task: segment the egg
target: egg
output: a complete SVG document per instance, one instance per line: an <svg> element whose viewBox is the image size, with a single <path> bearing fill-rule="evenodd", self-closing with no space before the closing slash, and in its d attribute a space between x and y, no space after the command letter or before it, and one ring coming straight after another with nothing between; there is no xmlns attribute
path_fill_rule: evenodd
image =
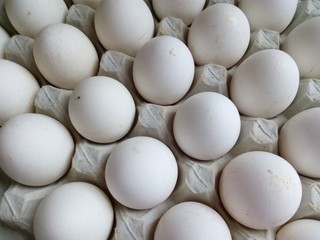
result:
<svg viewBox="0 0 320 240"><path fill-rule="evenodd" d="M302 196L302 186L299 176L293 167L284 159L272 153L260 151L253 151L241 154L230 161L223 170L220 178L219 189L221 200L228 213L238 222L250 228L263 230L277 227L287 222L296 212L300 204Z"/></svg>
<svg viewBox="0 0 320 240"><path fill-rule="evenodd" d="M225 3L217 3L205 8L194 20L189 30L188 39L188 46L192 54L197 65L202 65L212 63L224 66L225 68L229 68L237 63L245 53L248 47L250 38L250 29L248 20L242 11L237 7L233 5Z"/></svg>
<svg viewBox="0 0 320 240"><path fill-rule="evenodd" d="M154 36L154 20L151 11L143 0L101 0L100 4L97 6L94 21L95 29L99 40L104 47L108 50L112 50L121 52L131 56L135 56L138 50L148 41Z"/></svg>
<svg viewBox="0 0 320 240"><path fill-rule="evenodd" d="M221 94L212 92L203 92L192 96L183 102L179 107L174 117L173 128L174 137L178 145L184 153L198 160L211 160L219 158L228 152L235 145L240 133L240 117L237 109L233 103L228 98Z"/></svg>
<svg viewBox="0 0 320 240"><path fill-rule="evenodd" d="M160 20L166 17L175 17L181 19L186 25L190 25L193 21L194 19L203 9L206 1L204 0L200 0L196 1L192 0L152 0L152 5L154 10L156 14Z"/></svg>
<svg viewBox="0 0 320 240"><path fill-rule="evenodd" d="M100 2L102 0L73 0L73 3L76 4L81 4L86 5L94 9L96 9L96 8Z"/></svg>
<svg viewBox="0 0 320 240"><path fill-rule="evenodd" d="M276 49L269 49L256 52L243 61L236 70L232 77L230 85L230 96L242 115L253 117L270 118L274 117L284 111L293 101L297 93L299 85L299 72L296 62L286 53Z"/></svg>
<svg viewBox="0 0 320 240"><path fill-rule="evenodd" d="M299 219L301 220L296 220L289 223L283 226L278 232L276 236L276 240L302 240L300 239L307 240L316 240L320 239L320 221L311 219Z"/></svg>
<svg viewBox="0 0 320 240"><path fill-rule="evenodd" d="M164 214L160 219L156 227L156 228L153 240L195 240L193 239L202 240L230 240L232 239L229 228L223 218L213 209L204 204L197 202L193 202L183 202L176 205L167 210Z"/></svg>
<svg viewBox="0 0 320 240"><path fill-rule="evenodd" d="M16 116L8 120L0 129L0 167L10 178L22 184L30 186L43 186L54 182L62 177L70 169L71 161L74 151L74 144L72 136L66 128L58 121L48 116L34 113L25 113Z"/></svg>
<svg viewBox="0 0 320 240"><path fill-rule="evenodd" d="M297 8L298 0L266 0L268 1L262 0L240 0L238 6L244 13L247 17L250 24L251 31L256 31L262 29L266 29L276 31L280 33L285 30L288 25L289 25L293 18Z"/></svg>
<svg viewBox="0 0 320 240"><path fill-rule="evenodd" d="M320 142L320 124L317 119L320 119L320 108L317 107L302 111L291 118L283 125L279 134L279 154L289 162L293 165L297 172L305 176L313 178L320 178L320 164L319 157L320 151L318 143Z"/></svg>
<svg viewBox="0 0 320 240"><path fill-rule="evenodd" d="M9 41L10 41L10 37L8 33L0 26L0 59L4 59L5 57L5 50Z"/></svg>
<svg viewBox="0 0 320 240"><path fill-rule="evenodd" d="M66 14L68 10L67 6L63 0L5 0L5 9L9 19L12 24L17 31L22 35L28 36L34 39L41 29L51 24L56 23L61 23L65 21Z"/></svg>
<svg viewBox="0 0 320 240"><path fill-rule="evenodd" d="M105 172L105 178L108 189L113 197L124 206L134 209L150 209L164 202L170 195L174 189L177 181L178 169L175 157L169 148L165 144L158 140L150 137L142 136L136 136L123 141L116 146L112 151L107 161Z"/></svg>
<svg viewBox="0 0 320 240"><path fill-rule="evenodd" d="M286 38L281 46L281 49L286 52L294 59L298 66L301 78L320 78L320 63L319 59L320 49L319 45L320 37L320 17L314 17L305 21L292 30Z"/></svg>
<svg viewBox="0 0 320 240"><path fill-rule="evenodd" d="M134 101L130 93L125 86L115 79L103 76L95 76L84 80L74 89L69 99L68 108L69 116L72 124L79 133L84 137L94 142L101 143L108 143L117 141L126 135L129 131L134 123L136 110Z"/></svg>
<svg viewBox="0 0 320 240"><path fill-rule="evenodd" d="M19 114L23 113L34 112L34 101L37 93L40 88L38 83L34 76L26 69L20 65L14 62L4 59L0 59L0 99L0 126L13 117Z"/></svg>
<svg viewBox="0 0 320 240"><path fill-rule="evenodd" d="M145 44L138 52L134 61L133 68L133 76L134 84L137 90L142 97L149 102L162 105L167 105L172 104L180 100L189 90L193 81L194 73L195 70L193 58L188 48L183 42L176 38L169 36L161 36L154 38Z"/></svg>
<svg viewBox="0 0 320 240"><path fill-rule="evenodd" d="M96 240L103 240L108 239L113 226L114 212L110 201L106 194L100 189L94 185L82 182L72 182L60 186L55 189L41 201L36 210L33 222L33 229L36 240L52 240L56 239L81 240L95 239Z"/></svg>
<svg viewBox="0 0 320 240"><path fill-rule="evenodd" d="M43 76L53 85L60 88L73 90L78 83L87 78L96 75L99 65L99 61L97 53L93 44L85 34L77 28L67 24L58 23L56 24L52 24L42 29L35 39L33 47L33 54L36 65Z"/></svg>

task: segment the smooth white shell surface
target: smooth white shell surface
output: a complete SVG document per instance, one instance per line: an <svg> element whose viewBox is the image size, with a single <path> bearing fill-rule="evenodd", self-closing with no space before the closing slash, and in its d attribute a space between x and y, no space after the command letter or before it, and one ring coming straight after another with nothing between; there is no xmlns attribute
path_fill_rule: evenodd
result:
<svg viewBox="0 0 320 240"><path fill-rule="evenodd" d="M33 55L37 66L44 77L52 84L57 87L65 89L72 89L83 80L89 77L96 75L99 65L99 61L97 53L93 44L85 34L77 28L67 24L60 23L58 24L53 24L46 27L40 31L35 40L33 48Z"/></svg>
<svg viewBox="0 0 320 240"><path fill-rule="evenodd" d="M34 217L33 226L34 233L37 240L53 240L57 239L64 240L86 240L90 239L101 240L109 239L108 238L112 229L114 214L112 206L110 201L106 194L100 189L92 184L81 182L74 182L72 183L65 184L55 189L41 201L37 209Z"/></svg>
<svg viewBox="0 0 320 240"><path fill-rule="evenodd" d="M271 118L283 112L293 101L297 93L299 85L299 70L294 60L289 55L282 51L273 49L259 51L253 54L240 64L233 75L230 85L230 97L237 107L240 113L244 115L254 117Z"/></svg>
<svg viewBox="0 0 320 240"><path fill-rule="evenodd" d="M193 58L188 48L183 42L176 38L169 36L160 36L152 39L143 46L139 51L134 61L133 70L133 78L135 86L142 97L148 101L157 104L164 105L173 104L182 98L188 91L193 81L195 68Z"/></svg>
<svg viewBox="0 0 320 240"><path fill-rule="evenodd" d="M61 178L69 169L74 151L74 143L71 135L65 127L61 123L54 119L45 115L32 113L26 113L14 117L7 121L0 129L0 165L3 171L12 179L22 184L32 186L40 186L50 184Z"/></svg>
<svg viewBox="0 0 320 240"><path fill-rule="evenodd" d="M106 183L109 190L113 197L124 206L135 209L146 209L153 208L167 199L172 192L176 184L178 173L177 163L175 157L169 148L164 144L158 140L150 137L138 136L126 140L118 144L112 151L107 161L105 172Z"/></svg>
<svg viewBox="0 0 320 240"><path fill-rule="evenodd" d="M5 9L9 19L12 24L17 31L22 35L28 36L34 39L41 29L51 24L58 23L63 23L65 20L66 14L68 10L67 6L63 0L5 0Z"/></svg>
<svg viewBox="0 0 320 240"><path fill-rule="evenodd" d="M203 204L196 202L184 202L174 206L167 211L161 218L157 225L154 237L154 240L195 240L193 239L202 240L232 240L231 235L228 227L223 218L213 209Z"/></svg>
<svg viewBox="0 0 320 240"><path fill-rule="evenodd" d="M320 178L320 158L319 160L320 152L319 146L320 138L320 108L311 108L303 111L294 116L285 123L281 129L279 136L279 154L293 165L297 172L305 176L313 178Z"/></svg>
<svg viewBox="0 0 320 240"><path fill-rule="evenodd" d="M0 112L0 126L5 122L11 118L21 113L34 112L34 102L36 94L40 88L38 82L34 77L28 70L21 66L13 62L8 60L0 59Z"/></svg>
<svg viewBox="0 0 320 240"><path fill-rule="evenodd" d="M316 240L320 239L320 221L311 219L301 219L289 223L283 226L279 231L276 236L276 240Z"/></svg>
<svg viewBox="0 0 320 240"><path fill-rule="evenodd" d="M298 66L300 72L301 78L320 78L320 62L319 58L320 50L319 44L320 38L320 17L314 17L302 23L292 30L286 38L281 46L281 49L286 52L294 59Z"/></svg>
<svg viewBox="0 0 320 240"><path fill-rule="evenodd" d="M239 7L244 13L247 17L250 24L251 31L256 31L262 29L266 29L276 31L281 33L289 24L293 18L296 11L298 0L252 0L240 0L239 3Z"/></svg>
<svg viewBox="0 0 320 240"><path fill-rule="evenodd" d="M250 30L249 23L245 15L240 9L233 5L225 3L218 3L208 7L197 16L191 25L188 36L188 46L192 54L197 65L202 65L210 63L221 65L228 68L234 65L239 61L246 51L249 44L250 36Z"/></svg>
<svg viewBox="0 0 320 240"><path fill-rule="evenodd" d="M70 120L77 131L84 137L92 141L100 143L110 143L118 140L127 134L134 122L136 110L134 101L130 93L123 84L116 80L105 76L97 76L86 79L75 88L70 97L68 108Z"/></svg>
<svg viewBox="0 0 320 240"><path fill-rule="evenodd" d="M152 0L152 5L154 10L156 14L160 20L166 17L175 17L181 19L186 25L190 25L193 21L194 19L203 9L206 1L204 0L196 0L198 1L190 0Z"/></svg>
<svg viewBox="0 0 320 240"><path fill-rule="evenodd" d="M227 153L235 144L240 134L240 117L238 111L233 103L226 97L224 95L212 92L203 92L192 96L180 105L174 118L173 130L175 140L184 153L192 157L201 160L210 160L218 158Z"/></svg>
<svg viewBox="0 0 320 240"><path fill-rule="evenodd" d="M154 31L154 21L150 10L143 0L102 0L96 9L95 20L94 19L96 33L102 45L108 50L112 50L119 51L131 56L135 56L138 50L148 41L153 37Z"/></svg>
<svg viewBox="0 0 320 240"><path fill-rule="evenodd" d="M0 26L0 59L4 59L5 57L5 49L10 39L10 37L8 33Z"/></svg>
<svg viewBox="0 0 320 240"><path fill-rule="evenodd" d="M299 207L302 195L302 188L299 176L293 167L285 160L277 155L268 152L256 151L252 151L240 155L230 161L224 169L221 176L219 188L221 200L228 213L238 222L250 228L257 229L268 229L280 226L288 221L295 213Z"/></svg>

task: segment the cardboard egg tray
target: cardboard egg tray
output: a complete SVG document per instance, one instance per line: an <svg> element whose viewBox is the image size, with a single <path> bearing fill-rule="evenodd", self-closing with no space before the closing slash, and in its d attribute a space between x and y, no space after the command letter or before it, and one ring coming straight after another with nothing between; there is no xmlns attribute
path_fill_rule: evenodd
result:
<svg viewBox="0 0 320 240"><path fill-rule="evenodd" d="M175 105L162 106L145 102L135 90L132 78L132 69L134 58L119 52L111 51L106 52L100 44L94 31L93 22L95 11L83 5L71 5L69 1L70 8L65 22L82 30L95 45L101 60L98 75L107 76L117 79L126 86L134 98L137 109L136 121L132 129L124 139L135 136L149 136L158 139L164 143L172 150L176 157L179 170L178 181L174 191L166 201L154 208L147 210L133 210L125 207L115 201L113 203L115 214L114 228L110 236L110 240L152 240L155 227L159 219L166 210L176 204L185 201L197 201L206 204L219 212L229 226L233 240L274 240L277 229L257 230L247 228L233 220L224 209L218 195L218 187L219 177L224 166L233 158L242 153L255 150L259 150L277 153L278 137L278 130L290 117L306 109L314 107L320 107L320 79L301 79L297 96L294 101L283 113L272 119L241 117L241 131L239 139L230 152L218 159L210 161L200 161L190 158L180 150L174 140L172 128L174 115L180 103L189 97L197 93L207 91L217 92L227 96L229 80L237 66L227 70L222 66L211 64L196 67L193 85L185 97ZM110 144L99 144L88 141L79 135L73 128L69 120L67 106L71 91L57 88L49 85L41 75L35 64L32 54L33 39L19 35L14 35L9 42L6 53L6 58L22 65L32 72L42 85L35 101L36 112L48 115L58 120L66 126L74 136L76 143L76 147L70 170L64 177L55 183L41 187L29 187L11 181L4 173L0 171L0 239L34 239L32 232L32 221L35 210L41 199L58 186L71 181L83 181L93 183L108 193L104 177L104 170L107 159L112 149L118 142ZM249 47L245 55L238 64L253 53L263 49L278 49L285 36L296 26L307 19L320 15L320 1L300 1L294 19L290 25L281 35L276 32L264 29L252 33ZM301 205L296 213L290 221L303 218L311 218L320 220L320 180L308 178L301 176L303 195ZM176 18L169 17L156 24L156 35L168 35L176 37L186 43L188 28L182 21ZM1 3L0 22L12 36L13 31L5 17L3 3ZM227 2L234 5L234 1L217 1L208 1L207 5L219 2Z"/></svg>

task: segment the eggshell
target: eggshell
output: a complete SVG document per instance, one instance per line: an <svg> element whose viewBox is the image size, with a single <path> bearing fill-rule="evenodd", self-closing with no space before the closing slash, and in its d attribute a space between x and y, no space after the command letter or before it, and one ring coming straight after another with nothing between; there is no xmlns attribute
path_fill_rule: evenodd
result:
<svg viewBox="0 0 320 240"><path fill-rule="evenodd" d="M7 121L0 129L0 165L3 171L12 179L22 184L32 186L40 186L52 183L61 178L69 169L74 150L74 143L71 135L65 127L61 123L54 119L45 115L32 113L25 113L14 117Z"/></svg>
<svg viewBox="0 0 320 240"><path fill-rule="evenodd" d="M281 49L286 52L294 59L298 66L301 78L320 78L320 62L319 58L320 50L319 44L320 38L320 17L315 17L305 21L292 30L286 38L281 46Z"/></svg>
<svg viewBox="0 0 320 240"><path fill-rule="evenodd" d="M137 136L126 140L118 144L112 151L107 161L105 172L105 176L107 187L114 198L124 206L135 209L147 209L152 208L163 202L169 197L173 190L177 181L178 171L176 160L172 152L167 146L158 140L153 138L142 136Z"/></svg>
<svg viewBox="0 0 320 240"><path fill-rule="evenodd" d="M154 24L153 17L149 8L143 0L102 0L96 9L95 19L94 20L95 28L98 38L103 46L108 50L112 50L119 51L131 56L135 56L138 50L149 40L153 37L154 31Z"/></svg>
<svg viewBox="0 0 320 240"><path fill-rule="evenodd" d="M41 29L51 24L56 23L61 23L65 21L66 14L68 10L67 6L63 0L4 0L5 4L5 9L9 19L12 24L17 31L22 35L28 36L34 39Z"/></svg>
<svg viewBox="0 0 320 240"><path fill-rule="evenodd" d="M5 57L5 50L8 43L10 39L10 37L8 33L0 26L0 59L4 59Z"/></svg>
<svg viewBox="0 0 320 240"><path fill-rule="evenodd" d="M294 60L289 55L282 51L275 49L268 49L259 51L253 54L240 64L233 75L230 85L230 94L231 100L235 103L241 114L253 117L272 118L284 111L293 101L297 93L299 85L299 70Z"/></svg>
<svg viewBox="0 0 320 240"><path fill-rule="evenodd" d="M204 0L196 0L198 1L190 0L152 0L152 5L154 10L156 14L159 18L160 20L166 17L175 17L181 19L186 25L190 25L193 21L194 19L203 9L206 1Z"/></svg>
<svg viewBox="0 0 320 240"><path fill-rule="evenodd" d="M43 28L36 38L33 47L33 55L37 66L44 77L52 84L57 87L67 89L73 89L79 83L86 78L96 75L99 65L99 61L98 56L93 44L85 34L75 27L67 24L60 23L56 24L53 24Z"/></svg>
<svg viewBox="0 0 320 240"><path fill-rule="evenodd" d="M135 86L142 97L148 101L157 104L164 105L173 104L182 98L188 91L192 84L195 70L193 58L189 50L185 44L177 38L169 36L162 36L154 38L145 44L139 51L134 61L133 70L133 78Z"/></svg>
<svg viewBox="0 0 320 240"><path fill-rule="evenodd" d="M190 28L188 36L188 46L192 54L197 65L202 65L210 63L221 65L228 68L234 65L239 61L246 51L249 44L250 36L250 30L249 23L245 15L240 9L233 5L225 3L216 3L204 9L194 20Z"/></svg>
<svg viewBox="0 0 320 240"><path fill-rule="evenodd" d="M180 105L174 118L173 128L174 138L181 149L188 155L199 160L210 160L218 158L227 153L235 144L240 134L240 117L237 109L233 103L226 97L224 95L212 92L203 92L192 96Z"/></svg>
<svg viewBox="0 0 320 240"><path fill-rule="evenodd" d="M222 203L229 214L238 222L250 228L257 229L268 229L280 226L285 223L294 215L298 208L302 197L302 188L300 179L294 168L284 159L272 153L259 151L254 151L241 154L231 160L223 170L220 180L219 190Z"/></svg>
<svg viewBox="0 0 320 240"><path fill-rule="evenodd" d="M297 8L298 0L252 0L240 0L238 6L244 13L247 17L250 24L251 31L256 31L260 29L266 29L276 31L281 33L289 24L293 18Z"/></svg>
<svg viewBox="0 0 320 240"><path fill-rule="evenodd" d="M55 189L40 202L35 214L33 224L34 235L37 240L53 240L57 239L80 240L89 240L87 239L103 240L107 239L112 229L114 215L112 206L110 201L106 194L100 189L92 184L81 182L74 182L72 183L68 183Z"/></svg>
<svg viewBox="0 0 320 240"><path fill-rule="evenodd" d="M163 215L158 223L155 231L154 240L195 240L193 239L202 240L232 240L231 236L230 231L226 223L222 217L214 210L206 205L196 202L184 202L176 205L171 208Z"/></svg>
<svg viewBox="0 0 320 240"><path fill-rule="evenodd" d="M320 139L320 108L311 108L303 111L294 116L285 123L281 129L279 136L279 154L293 165L297 172L305 176L313 178L320 178L320 161L319 157L320 153L319 145Z"/></svg>
<svg viewBox="0 0 320 240"><path fill-rule="evenodd" d="M34 77L28 70L21 66L13 62L8 60L0 59L0 112L0 126L13 117L21 113L34 112L34 102L36 94L40 88L38 82Z"/></svg>
<svg viewBox="0 0 320 240"><path fill-rule="evenodd" d="M320 239L320 221L311 219L301 219L289 223L283 226L278 232L276 236L276 240L316 240Z"/></svg>
<svg viewBox="0 0 320 240"><path fill-rule="evenodd" d="M136 109L134 101L129 91L118 80L103 76L97 76L86 79L77 86L72 93L69 99L68 108L70 120L77 131L86 138L94 142L103 143L110 143L118 140L127 134L134 122Z"/></svg>

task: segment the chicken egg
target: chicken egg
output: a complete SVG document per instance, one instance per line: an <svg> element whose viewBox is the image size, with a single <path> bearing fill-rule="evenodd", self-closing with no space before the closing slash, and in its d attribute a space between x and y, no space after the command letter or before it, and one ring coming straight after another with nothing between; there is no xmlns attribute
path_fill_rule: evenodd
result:
<svg viewBox="0 0 320 240"><path fill-rule="evenodd" d="M25 113L16 116L8 120L0 129L0 166L7 175L14 180L22 184L32 186L40 186L52 183L61 178L69 169L71 164L71 160L74 152L74 144L72 136L66 128L58 121L48 116L34 113Z"/></svg>
<svg viewBox="0 0 320 240"><path fill-rule="evenodd" d="M94 46L87 36L81 31L75 27L67 24L58 23L56 24L52 24L42 29L37 36L34 42L33 49L33 55L37 66L42 75L54 86L65 89L73 89L79 83L86 78L96 75L99 65L99 61L97 53Z"/></svg>
<svg viewBox="0 0 320 240"><path fill-rule="evenodd" d="M65 20L66 14L68 10L67 6L63 0L5 0L5 9L9 19L12 24L17 31L22 35L28 36L34 39L41 29L51 24L56 23L63 23Z"/></svg>
<svg viewBox="0 0 320 240"><path fill-rule="evenodd" d="M174 118L173 129L174 137L177 143L184 153L198 160L211 160L219 158L228 152L235 145L240 133L240 117L237 109L233 103L226 97L224 95L212 92L203 92L192 96L183 102L179 107Z"/></svg>
<svg viewBox="0 0 320 240"><path fill-rule="evenodd" d="M250 29L248 20L242 11L235 6L227 3L217 3L205 8L194 20L190 28L188 36L188 46L192 54L197 65L202 65L210 63L221 65L227 68L229 68L237 63L245 53L249 44L250 36Z"/></svg>
<svg viewBox="0 0 320 240"><path fill-rule="evenodd" d="M244 115L253 117L270 118L274 117L284 111L293 101L297 93L299 85L299 71L296 63L289 55L282 51L275 49L268 49L259 51L251 55L239 65L232 77L230 85L230 97L237 107L240 113Z"/></svg>
<svg viewBox="0 0 320 240"><path fill-rule="evenodd" d="M320 221L311 219L300 219L291 222L283 226L278 232L276 236L276 240L319 240L320 238Z"/></svg>
<svg viewBox="0 0 320 240"><path fill-rule="evenodd" d="M320 78L320 59L319 61L320 49L319 45L320 37L320 17L315 17L305 21L292 30L281 45L281 49L286 52L294 59L298 66L301 78Z"/></svg>
<svg viewBox="0 0 320 240"><path fill-rule="evenodd" d="M206 1L204 0L196 0L198 1L190 0L152 0L152 5L154 10L156 14L160 19L160 20L166 17L175 17L181 19L186 25L190 25L193 21L194 19L203 9Z"/></svg>
<svg viewBox="0 0 320 240"><path fill-rule="evenodd" d="M154 20L151 11L143 0L101 0L100 4L97 6L94 20L95 28L98 38L102 45L108 50L112 50L121 52L131 56L135 56L138 50L148 41L154 36Z"/></svg>
<svg viewBox="0 0 320 240"><path fill-rule="evenodd" d="M125 86L115 79L103 76L95 76L84 80L74 89L69 99L68 107L69 115L72 124L79 133L84 137L94 142L101 143L107 143L114 142L126 135L131 128L135 119L136 110L134 101L130 93Z"/></svg>
<svg viewBox="0 0 320 240"><path fill-rule="evenodd" d="M299 173L305 176L313 178L320 178L320 158L319 160L320 152L319 146L320 138L320 108L318 107L302 111L291 118L284 124L280 131L279 136L279 154L289 162L290 162L297 171Z"/></svg>
<svg viewBox="0 0 320 240"><path fill-rule="evenodd" d="M105 177L107 186L112 196L124 206L135 209L149 209L154 207L166 200L173 191L177 181L178 169L175 157L169 148L159 140L150 137L140 136L136 136L123 141L116 146L112 151L107 161L105 172Z"/></svg>
<svg viewBox="0 0 320 240"><path fill-rule="evenodd" d="M36 210L33 222L33 229L36 240L86 240L90 239L99 240L107 240L112 230L114 215L113 208L109 199L103 191L94 185L82 182L72 182L60 186L55 189L41 201Z"/></svg>
<svg viewBox="0 0 320 240"><path fill-rule="evenodd" d="M8 33L0 26L0 59L4 59L5 57L5 50L8 43L10 39L10 37Z"/></svg>
<svg viewBox="0 0 320 240"><path fill-rule="evenodd" d="M169 36L161 36L154 38L145 44L139 51L134 61L133 70L133 78L135 86L142 97L148 101L156 104L165 105L173 104L182 98L188 91L192 84L195 70L193 58L188 48L183 42L176 38Z"/></svg>
<svg viewBox="0 0 320 240"><path fill-rule="evenodd" d="M244 13L247 17L250 24L251 31L256 31L262 29L266 29L276 31L280 33L289 25L293 18L297 8L298 0L239 0L239 7Z"/></svg>
<svg viewBox="0 0 320 240"><path fill-rule="evenodd" d="M0 99L0 126L13 117L19 114L23 113L34 112L34 101L37 93L40 88L38 82L30 72L26 69L20 65L14 62L4 59L0 59Z"/></svg>
<svg viewBox="0 0 320 240"><path fill-rule="evenodd" d="M168 210L164 214L160 219L156 227L154 236L154 240L201 240L230 240L232 239L230 231L226 223L222 217L213 209L201 203L197 202L182 202L172 207Z"/></svg>
<svg viewBox="0 0 320 240"><path fill-rule="evenodd" d="M296 212L300 204L302 196L302 186L299 176L293 167L284 159L272 153L259 151L254 151L241 154L231 160L223 170L220 180L219 190L222 203L229 214L238 222L250 228L257 229L268 229L280 226L288 221Z"/></svg>

